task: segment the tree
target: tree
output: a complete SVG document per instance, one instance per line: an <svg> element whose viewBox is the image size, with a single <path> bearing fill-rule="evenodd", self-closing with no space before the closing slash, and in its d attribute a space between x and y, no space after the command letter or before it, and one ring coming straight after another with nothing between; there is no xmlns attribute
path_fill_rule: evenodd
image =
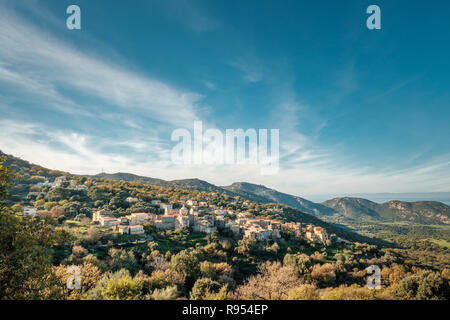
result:
<svg viewBox="0 0 450 320"><path fill-rule="evenodd" d="M417 276L413 276L405 278L404 279L400 281L398 285L397 294L404 298L405 299L415 299L415 298L417 294L418 285L418 281Z"/></svg>
<svg viewBox="0 0 450 320"><path fill-rule="evenodd" d="M206 296L211 294L212 293L216 293L220 290L221 286L217 281L213 281L212 279L208 278L199 278L195 283L190 294L190 299L195 300L201 300L205 299Z"/></svg>
<svg viewBox="0 0 450 320"><path fill-rule="evenodd" d="M50 210L50 213L52 217L53 218L57 219L58 218L64 216L64 208L61 206L53 206ZM45 209L48 210L49 210L49 209Z"/></svg>
<svg viewBox="0 0 450 320"><path fill-rule="evenodd" d="M20 214L22 211L23 210L21 205L19 204L14 204L10 209L12 213L16 214Z"/></svg>
<svg viewBox="0 0 450 320"><path fill-rule="evenodd" d="M298 287L290 290L288 294L288 300L319 300L320 296L318 288L316 286L309 284L305 284Z"/></svg>
<svg viewBox="0 0 450 320"><path fill-rule="evenodd" d="M287 253L284 258L283 263L286 265L293 266L291 267L295 268L300 275L303 274L307 273L311 265L311 261L309 257L307 255L299 253L300 254L291 254Z"/></svg>
<svg viewBox="0 0 450 320"><path fill-rule="evenodd" d="M39 210L40 210L44 209L45 201L44 199L41 199L34 202L34 207Z"/></svg>
<svg viewBox="0 0 450 320"><path fill-rule="evenodd" d="M146 258L147 262L146 263L146 267L151 270L161 270L165 271L169 266L169 264L165 257L158 251L157 250L153 250Z"/></svg>
<svg viewBox="0 0 450 320"><path fill-rule="evenodd" d="M0 299L37 299L44 298L41 291L46 287L45 279L45 275L50 271L52 255L51 247L55 244L57 235L45 221L29 218L19 218L3 209L0 213Z"/></svg>
<svg viewBox="0 0 450 320"><path fill-rule="evenodd" d="M439 273L435 272L428 271L418 275L416 275L405 278L399 282L397 293L404 298L408 299L429 300L440 300L449 299L450 295L450 289L448 283Z"/></svg>
<svg viewBox="0 0 450 320"><path fill-rule="evenodd" d="M171 258L170 267L172 270L182 275L185 281L191 282L194 278L198 276L200 272L199 261L199 253L195 250L187 249L182 251L181 251L175 255Z"/></svg>
<svg viewBox="0 0 450 320"><path fill-rule="evenodd" d="M204 276L205 278L209 278L213 279L216 275L216 269L214 264L208 261L204 261L200 263L200 271L203 277Z"/></svg>
<svg viewBox="0 0 450 320"><path fill-rule="evenodd" d="M342 285L337 288L327 288L321 297L322 300L371 300L376 299L376 295L378 294L378 290L371 290L366 287L361 287L356 284L349 286Z"/></svg>
<svg viewBox="0 0 450 320"><path fill-rule="evenodd" d="M103 276L99 281L97 281L96 285L89 290L86 295L87 300L103 300L107 298L103 296L103 293L107 286L110 281L117 281L122 278L130 275L129 271L125 269L122 269L118 271L113 273L108 273Z"/></svg>
<svg viewBox="0 0 450 320"><path fill-rule="evenodd" d="M399 264L394 264L390 266L392 267L384 267L381 272L381 279L382 277L384 283L388 285L396 284L400 282L406 275L406 270L404 266Z"/></svg>
<svg viewBox="0 0 450 320"><path fill-rule="evenodd" d="M52 252L51 248L56 242L57 235L45 221L35 219L14 217L9 212L0 212L0 298L21 299L37 299L41 298L40 292L45 284L43 281L45 274L49 272L51 266Z"/></svg>
<svg viewBox="0 0 450 320"><path fill-rule="evenodd" d="M88 190L88 196L91 200L96 202L96 206L98 206L99 202L98 204L97 201L102 201L102 204L105 197L105 196L102 190L101 190L97 187L90 187Z"/></svg>
<svg viewBox="0 0 450 320"><path fill-rule="evenodd" d="M4 209L6 206L6 200L8 197L8 190L12 185L12 170L8 167L4 166L3 164L6 159L6 157L2 156L0 158L0 210Z"/></svg>
<svg viewBox="0 0 450 320"><path fill-rule="evenodd" d="M150 299L155 300L174 300L178 298L180 294L179 290L178 290L177 286L173 285L175 286L169 286L165 288L161 289L155 289L151 295L149 297Z"/></svg>
<svg viewBox="0 0 450 320"><path fill-rule="evenodd" d="M238 241L238 245L235 249L239 254L246 255L257 255L262 249L262 248L259 242L255 239L248 237L246 237L241 240Z"/></svg>
<svg viewBox="0 0 450 320"><path fill-rule="evenodd" d="M218 231L213 231L211 234L211 241L216 242L220 240L220 235Z"/></svg>
<svg viewBox="0 0 450 320"><path fill-rule="evenodd" d="M49 271L51 267L52 252L51 248L56 242L58 234L52 230L51 226L43 220L32 218L14 216L6 206L6 200L8 196L8 189L11 185L12 174L10 169L3 166L4 157L0 162L0 299L38 299L45 298L43 290L46 286L46 275Z"/></svg>
<svg viewBox="0 0 450 320"><path fill-rule="evenodd" d="M122 269L126 269L133 273L137 271L137 261L132 251L129 251L122 249L111 248L108 252L110 256L109 264L112 270L115 271Z"/></svg>
<svg viewBox="0 0 450 320"><path fill-rule="evenodd" d="M313 268L311 272L311 278L316 281L319 286L326 287L334 284L336 280L336 274L334 265L329 263L327 263L322 265L316 264Z"/></svg>
<svg viewBox="0 0 450 320"><path fill-rule="evenodd" d="M233 270L232 266L225 262L221 262L223 263L216 263L214 266L216 270L215 271L215 280L222 284L234 285L235 282L233 278L233 274L234 270Z"/></svg>
<svg viewBox="0 0 450 320"><path fill-rule="evenodd" d="M114 208L126 208L128 207L128 203L122 198L117 196L113 197L112 197L109 203L110 206Z"/></svg>
<svg viewBox="0 0 450 320"><path fill-rule="evenodd" d="M67 218L71 219L75 217L80 213L82 213L80 204L77 202L68 202L64 207L64 214L66 217Z"/></svg>
<svg viewBox="0 0 450 320"><path fill-rule="evenodd" d="M245 283L236 289L235 295L237 299L252 300L282 300L287 299L289 290L297 287L302 284L302 280L298 278L296 270L290 266L284 266L278 262L266 262L259 266L259 274L255 276L251 276Z"/></svg>
<svg viewBox="0 0 450 320"><path fill-rule="evenodd" d="M87 236L87 240L91 242L92 243L96 243L101 239L101 235L98 230L98 228L92 226L88 229Z"/></svg>
<svg viewBox="0 0 450 320"><path fill-rule="evenodd" d="M48 193L47 192L46 198L48 201L52 201L57 202L61 200L68 199L70 196L70 190L65 188L59 187L51 189Z"/></svg>
<svg viewBox="0 0 450 320"><path fill-rule="evenodd" d="M83 263L88 263L96 266L101 272L105 272L107 270L107 266L106 263L98 259L95 255L91 254L87 254L83 259Z"/></svg>
<svg viewBox="0 0 450 320"><path fill-rule="evenodd" d="M117 279L112 279L108 281L105 287L102 291L102 295L105 299L110 300L137 300L142 298L143 281L137 277L133 278L129 275L125 275Z"/></svg>
<svg viewBox="0 0 450 320"><path fill-rule="evenodd" d="M205 295L204 301L205 300L231 300L232 298L229 291L228 284L224 284L217 293L207 292Z"/></svg>

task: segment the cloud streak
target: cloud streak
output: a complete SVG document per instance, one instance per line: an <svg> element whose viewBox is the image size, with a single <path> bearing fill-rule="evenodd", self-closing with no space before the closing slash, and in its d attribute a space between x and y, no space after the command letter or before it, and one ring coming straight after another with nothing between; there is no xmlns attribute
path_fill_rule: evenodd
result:
<svg viewBox="0 0 450 320"><path fill-rule="evenodd" d="M90 54L82 52L71 46L57 39L50 34L24 21L12 13L1 9L0 14L0 58L2 62L0 66L0 81L5 82L13 87L17 87L29 95L48 102L57 109L69 113L81 112L83 114L90 113L81 105L61 93L69 89L80 95L84 95L104 104L108 104L127 111L150 115L164 123L177 126L185 125L198 118L196 111L197 105L202 97L198 94L182 90L175 89L159 81L129 71L125 68Z"/></svg>

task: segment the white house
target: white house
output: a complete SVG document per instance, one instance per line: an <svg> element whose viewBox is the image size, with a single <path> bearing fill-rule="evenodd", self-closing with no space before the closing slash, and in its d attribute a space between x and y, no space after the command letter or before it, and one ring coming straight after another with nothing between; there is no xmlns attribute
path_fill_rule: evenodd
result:
<svg viewBox="0 0 450 320"><path fill-rule="evenodd" d="M145 231L142 225L131 225L133 226L129 226L129 233L132 235L144 234L145 232Z"/></svg>
<svg viewBox="0 0 450 320"><path fill-rule="evenodd" d="M190 206L195 206L197 205L197 201L190 199L185 203Z"/></svg>
<svg viewBox="0 0 450 320"><path fill-rule="evenodd" d="M152 214L144 213L132 213L132 214L125 217L130 221L130 225L138 225L148 221L152 219L151 218Z"/></svg>
<svg viewBox="0 0 450 320"><path fill-rule="evenodd" d="M23 215L25 216L29 216L34 217L36 215L36 211L38 211L33 207L24 207L23 210Z"/></svg>
<svg viewBox="0 0 450 320"><path fill-rule="evenodd" d="M78 191L86 191L89 189L84 185L76 185L71 189Z"/></svg>
<svg viewBox="0 0 450 320"><path fill-rule="evenodd" d="M213 212L215 212L215 214L225 216L223 215L227 215L228 212L226 210L218 209L217 209Z"/></svg>

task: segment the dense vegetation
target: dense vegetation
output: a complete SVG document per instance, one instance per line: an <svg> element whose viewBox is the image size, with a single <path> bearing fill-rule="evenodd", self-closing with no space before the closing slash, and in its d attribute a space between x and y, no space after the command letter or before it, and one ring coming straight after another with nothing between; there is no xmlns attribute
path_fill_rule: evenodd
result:
<svg viewBox="0 0 450 320"><path fill-rule="evenodd" d="M269 205L249 201L240 197L222 193L152 185L134 182L64 174L87 187L87 191L73 190L64 185L54 188L34 186L45 178L54 179L62 173L9 158L0 168L0 298L6 299L256 299L448 299L450 275L448 249L443 241L449 241L447 228L434 233L426 227L414 229L405 226L361 225L359 229L369 235L375 234L387 242L378 241L321 221L313 216L285 206L283 213L269 213L264 209ZM120 235L106 228L96 228L91 221L92 213L100 209L107 209L118 217L134 212L146 212L161 213L159 208L151 203L156 198L179 207L187 199L206 200L218 207L250 212L263 217L286 221L300 221L324 226L330 232L352 241L348 243L332 241L322 244L309 242L305 239L285 235L279 241L261 242L248 238L237 239L223 229L209 235L182 230L174 231L158 231L149 225L145 226L149 241L141 241L138 236ZM366 267L376 264L381 268L382 289L371 290L366 287ZM67 283L72 274L67 272L70 265L80 266L81 275L81 289L69 289ZM31 201L38 211L35 218L20 216L23 204ZM129 196L139 198L137 202L130 203L125 200ZM26 197L33 191L32 199ZM418 237L411 236L414 231Z"/></svg>
<svg viewBox="0 0 450 320"><path fill-rule="evenodd" d="M358 220L365 219L369 219L373 221L394 222L410 222L424 224L433 224L450 225L450 207L444 203L433 201L425 201L409 202L393 200L380 204L361 198L344 197L342 198L335 198L322 203L337 212L344 217Z"/></svg>

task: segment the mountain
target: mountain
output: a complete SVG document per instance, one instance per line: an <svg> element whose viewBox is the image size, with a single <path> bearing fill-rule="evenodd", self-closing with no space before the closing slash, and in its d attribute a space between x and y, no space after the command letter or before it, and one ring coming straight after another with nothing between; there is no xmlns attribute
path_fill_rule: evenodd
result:
<svg viewBox="0 0 450 320"><path fill-rule="evenodd" d="M116 173L112 174L103 173L93 176L98 178L136 182L165 187L169 187L210 192L218 192L227 194L231 196L236 196L238 195L247 200L262 203L278 203L287 205L304 212L319 216L337 214L337 212L330 208L321 204L318 204L302 198L279 192L273 189L268 188L262 185L258 185L244 182L236 182L229 186L220 187L199 179L184 179L168 181L164 180L136 175L128 173Z"/></svg>
<svg viewBox="0 0 450 320"><path fill-rule="evenodd" d="M185 179L168 181L160 179L145 177L127 173L121 173L109 174L103 173L95 176L100 178L138 182L165 187L175 187L190 190L225 193L231 196L239 196L250 201L262 203L276 203L283 204L318 217L340 216L346 219L359 220L396 221L404 221L425 224L450 224L450 207L442 203L434 201L409 202L401 201L391 201L381 204L376 203L367 199L350 197L340 197L329 200L322 203L316 203L300 197L280 192L265 186L244 182L236 182L229 186L224 186L220 187L199 179Z"/></svg>
<svg viewBox="0 0 450 320"><path fill-rule="evenodd" d="M127 173L121 173L109 174L103 173L93 176L94 177L106 180L118 180L155 185L168 188L175 187L191 190L197 190L230 194L234 196L239 195L232 191L219 187L202 180L196 179L187 179L167 181L165 180L145 177ZM340 226L332 223L326 222L311 214L303 212L295 208L285 206L283 212L279 214L279 218L284 218L288 221L299 221L303 223L324 227L330 233L334 233L338 236L344 239L371 244L383 245L388 245L388 243L380 239L367 237L359 234L351 230L344 226ZM62 174L66 175L77 176L66 172L57 171L38 166L10 155L6 155L0 152L0 155L6 156L5 164L13 168L15 172L21 172L26 181L20 180L27 183L28 187L25 188L25 195L29 190L29 186L33 184L32 177L38 175L51 176L55 177ZM266 188L269 192L267 198L248 192L247 198L258 199L263 203L274 202L274 198L269 195L274 194L280 197L276 191ZM252 191L256 192L261 189L260 185L257 190L255 187ZM19 202L24 199L11 199L14 201ZM12 193L17 193L15 189ZM252 186L249 183L247 187ZM240 192L245 193L242 189Z"/></svg>
<svg viewBox="0 0 450 320"><path fill-rule="evenodd" d="M94 177L112 180L119 180L131 182L136 182L154 185L161 186L167 186L168 182L164 180L160 179L141 176L129 173L123 173L119 172L119 173L110 174L106 173L101 173L94 176Z"/></svg>
<svg viewBox="0 0 450 320"><path fill-rule="evenodd" d="M2 163L12 169L14 173L19 173L20 175L33 176L39 176L43 175L49 177L55 177L63 175L68 173L63 171L48 169L39 165L33 164L27 161L11 155L4 153L0 149L0 157L6 160Z"/></svg>
<svg viewBox="0 0 450 320"><path fill-rule="evenodd" d="M326 216L335 214L338 212L331 208L321 204L315 203L300 197L287 194L266 187L262 185L258 185L244 182L238 182L222 188L233 192L243 197L253 201L264 202L271 202L284 204L308 213L320 216Z"/></svg>
<svg viewBox="0 0 450 320"><path fill-rule="evenodd" d="M421 223L422 224L445 224L450 225L450 206L447 205L440 202L432 201L425 201L411 202L397 201L393 200L379 205L377 211L381 217L386 219L399 220Z"/></svg>
<svg viewBox="0 0 450 320"><path fill-rule="evenodd" d="M322 204L333 209L341 214L345 217L355 219L373 219L383 221L402 221L425 224L450 224L450 208L448 205L434 201L407 202L394 200L380 204L361 198L344 197L340 198L336 198L323 202Z"/></svg>
<svg viewBox="0 0 450 320"><path fill-rule="evenodd" d="M169 181L160 179L141 176L128 173L116 173L112 174L102 173L94 176L94 177L112 180L120 180L132 182L136 182L158 186L165 187L179 188L189 190L195 190L209 192L218 192L225 193L232 196L236 196L237 194L221 188L205 181L196 178L190 179L185 179L173 180Z"/></svg>
<svg viewBox="0 0 450 320"><path fill-rule="evenodd" d="M341 198L336 198L323 202L322 204L340 213L345 217L354 219L363 218L373 218L378 219L379 217L377 211L375 210L378 204L369 200L358 198L343 197Z"/></svg>
<svg viewBox="0 0 450 320"><path fill-rule="evenodd" d="M390 201L380 204L365 199L349 197L336 198L320 203L316 203L297 196L287 194L260 185L243 182L234 183L230 186L220 187L199 179L184 179L168 181L161 179L147 177L126 173L118 173L110 174L103 173L93 176L98 178L129 181L142 183L164 187L168 187L202 191L224 193L230 196L239 196L250 201L262 203L276 203L283 204L320 218L333 217L342 217L346 219L368 219L380 221L404 221L425 224L439 224L450 225L450 207L440 202L434 201L420 201L416 202L396 201ZM0 151L0 156L6 156L6 164L18 172L32 176L38 176L42 175L55 177L66 173L60 171L48 169L10 155L6 155Z"/></svg>

